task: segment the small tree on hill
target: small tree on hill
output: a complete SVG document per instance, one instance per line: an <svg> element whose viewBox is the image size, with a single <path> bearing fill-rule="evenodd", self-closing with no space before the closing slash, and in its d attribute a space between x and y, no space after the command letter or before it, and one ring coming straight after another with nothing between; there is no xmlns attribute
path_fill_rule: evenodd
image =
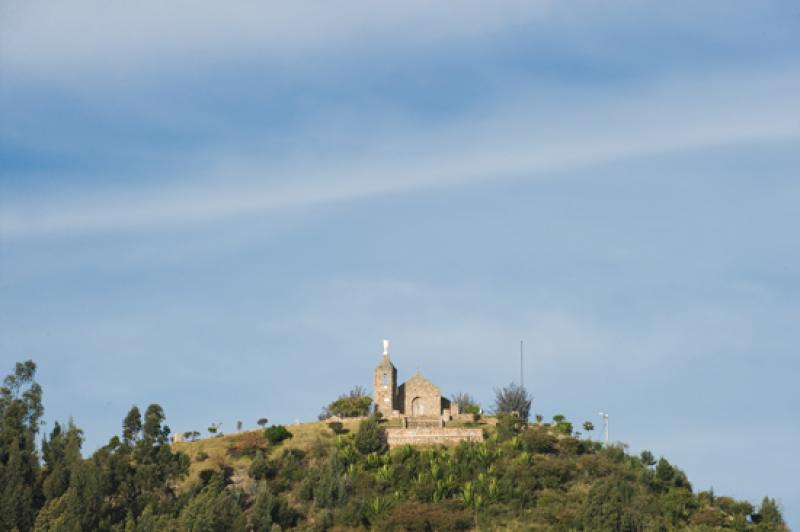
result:
<svg viewBox="0 0 800 532"><path fill-rule="evenodd" d="M281 442L286 439L293 437L293 434L289 431L282 425L276 425L272 426L265 430L265 435L269 441L273 444L277 444Z"/></svg>
<svg viewBox="0 0 800 532"><path fill-rule="evenodd" d="M380 428L378 420L375 416L370 416L366 419L361 421L355 440L355 445L358 451L365 455L373 452L384 452L386 449L386 444L383 432Z"/></svg>
<svg viewBox="0 0 800 532"><path fill-rule="evenodd" d="M652 453L648 450L641 451L640 458L642 463L647 466L652 466L656 464L656 461Z"/></svg>
<svg viewBox="0 0 800 532"><path fill-rule="evenodd" d="M333 416L344 417L359 417L369 415L373 403L372 399L361 386L356 386L351 391L346 394L341 395L335 400L325 407L319 417L320 420L324 420Z"/></svg>
<svg viewBox="0 0 800 532"><path fill-rule="evenodd" d="M184 440L185 439L191 441L195 441L201 436L200 432L196 431L188 431L183 433Z"/></svg>
<svg viewBox="0 0 800 532"><path fill-rule="evenodd" d="M510 414L516 412L521 419L526 421L529 417L532 400L531 396L523 386L512 383L506 387L499 389L495 389L495 406L494 408L496 413Z"/></svg>
<svg viewBox="0 0 800 532"><path fill-rule="evenodd" d="M565 416L559 414L554 416L553 415L554 426L557 431L567 434L572 434L572 424L566 420Z"/></svg>
<svg viewBox="0 0 800 532"><path fill-rule="evenodd" d="M257 424L262 428L266 426L268 422L268 419L265 417L263 417L257 420Z"/></svg>
<svg viewBox="0 0 800 532"><path fill-rule="evenodd" d="M451 401L459 405L461 412L469 414L479 415L481 410L480 404L468 393L464 392L460 392L453 395Z"/></svg>
<svg viewBox="0 0 800 532"><path fill-rule="evenodd" d="M589 438L591 441L591 433L594 429L594 427L593 423L589 421L585 421L582 426L583 426L584 430L588 433Z"/></svg>

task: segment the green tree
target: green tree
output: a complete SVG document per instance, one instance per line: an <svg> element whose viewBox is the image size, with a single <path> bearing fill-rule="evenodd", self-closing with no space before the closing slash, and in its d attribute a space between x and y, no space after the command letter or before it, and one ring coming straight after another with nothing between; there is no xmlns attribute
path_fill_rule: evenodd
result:
<svg viewBox="0 0 800 532"><path fill-rule="evenodd" d="M226 489L224 481L217 476L212 479L181 511L178 520L178 529L197 532L217 532L228 531L237 532L245 530L245 519L242 509L234 493Z"/></svg>
<svg viewBox="0 0 800 532"><path fill-rule="evenodd" d="M663 457L658 460L655 471L657 479L663 483L668 484L674 479L675 472L671 464Z"/></svg>
<svg viewBox="0 0 800 532"><path fill-rule="evenodd" d="M123 441L127 444L131 444L138 440L141 435L142 425L142 417L138 406L133 405L123 421Z"/></svg>
<svg viewBox="0 0 800 532"><path fill-rule="evenodd" d="M319 477L313 484L312 490L314 503L321 508L332 508L338 505L342 505L346 501L348 493L348 478L345 474L345 464L340 450L333 448L320 469Z"/></svg>
<svg viewBox="0 0 800 532"><path fill-rule="evenodd" d="M613 478L609 478L595 482L589 492L582 510L581 518L584 529L592 531L633 531L642 529L642 519L637 502L638 490L634 483Z"/></svg>
<svg viewBox="0 0 800 532"><path fill-rule="evenodd" d="M60 497L69 487L71 475L79 468L83 459L80 452L83 440L83 432L75 426L73 421L69 420L66 431L56 422L49 438L44 437L42 443L42 456L44 460L44 467L42 473L43 481L42 485L44 497L48 500Z"/></svg>
<svg viewBox="0 0 800 532"><path fill-rule="evenodd" d="M785 523L778 505L776 501L768 497L764 497L758 511L757 516L758 526L760 530L766 530L778 532L789 531Z"/></svg>
<svg viewBox="0 0 800 532"><path fill-rule="evenodd" d="M188 431L183 433L184 440L185 439L191 441L195 441L201 436L200 432L196 431Z"/></svg>
<svg viewBox="0 0 800 532"><path fill-rule="evenodd" d="M261 426L259 427L264 427L266 426L268 422L268 418L264 417L257 419L257 425Z"/></svg>
<svg viewBox="0 0 800 532"><path fill-rule="evenodd" d="M565 434L572 434L572 424L566 420L565 416L559 414L553 416L554 425L556 430Z"/></svg>
<svg viewBox="0 0 800 532"><path fill-rule="evenodd" d="M650 467L656 464L656 461L652 453L648 450L643 450L640 455L640 459L643 464Z"/></svg>
<svg viewBox="0 0 800 532"><path fill-rule="evenodd" d="M585 421L582 426L585 431L586 431L588 435L590 440L591 440L591 433L594 429L595 428L592 422L590 421Z"/></svg>
<svg viewBox="0 0 800 532"><path fill-rule="evenodd" d="M39 462L36 447L36 437L43 412L41 386L35 381L36 365L32 360L17 363L14 373L5 377L3 385L0 389L0 530L30 530L33 526L40 487L39 480Z"/></svg>
<svg viewBox="0 0 800 532"><path fill-rule="evenodd" d="M355 444L356 448L360 453L365 454L376 452L381 453L386 450L386 442L383 432L380 427L377 417L373 415L361 421L355 439Z"/></svg>
<svg viewBox="0 0 800 532"><path fill-rule="evenodd" d="M481 410L480 404L475 400L473 396L465 392L457 392L451 399L452 402L458 403L461 412L469 414L479 415Z"/></svg>
<svg viewBox="0 0 800 532"><path fill-rule="evenodd" d="M529 417L532 402L532 398L528 392L523 386L513 383L503 388L495 389L495 402L494 409L497 414L511 414L516 412L521 419L527 421Z"/></svg>
<svg viewBox="0 0 800 532"><path fill-rule="evenodd" d="M273 444L277 444L285 440L293 437L292 433L282 425L274 425L265 430L265 435L269 441Z"/></svg>
<svg viewBox="0 0 800 532"><path fill-rule="evenodd" d="M370 412L373 402L371 398L362 387L356 386L351 391L346 394L341 395L335 400L325 407L319 417L320 420L324 420L333 416L344 417L356 417L367 416Z"/></svg>

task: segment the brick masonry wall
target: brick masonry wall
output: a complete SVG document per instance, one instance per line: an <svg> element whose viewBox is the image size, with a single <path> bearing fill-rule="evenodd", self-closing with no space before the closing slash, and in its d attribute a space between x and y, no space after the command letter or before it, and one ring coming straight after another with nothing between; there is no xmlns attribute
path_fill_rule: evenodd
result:
<svg viewBox="0 0 800 532"><path fill-rule="evenodd" d="M448 428L409 428L405 429L397 428L393 428L385 429L388 443L390 448L401 446L406 444L415 445L448 444L455 444L461 441L472 441L479 442L483 441L483 431L479 428Z"/></svg>

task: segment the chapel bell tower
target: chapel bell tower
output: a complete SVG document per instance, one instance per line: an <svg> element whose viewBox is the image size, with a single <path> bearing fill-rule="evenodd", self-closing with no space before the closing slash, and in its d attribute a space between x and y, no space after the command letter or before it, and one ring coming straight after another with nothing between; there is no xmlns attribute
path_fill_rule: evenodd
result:
<svg viewBox="0 0 800 532"><path fill-rule="evenodd" d="M384 418L388 418L392 416L392 412L397 409L397 371L395 367L391 362L389 358L389 340L383 339L383 354L381 362L374 371L374 400L376 410L382 414Z"/></svg>

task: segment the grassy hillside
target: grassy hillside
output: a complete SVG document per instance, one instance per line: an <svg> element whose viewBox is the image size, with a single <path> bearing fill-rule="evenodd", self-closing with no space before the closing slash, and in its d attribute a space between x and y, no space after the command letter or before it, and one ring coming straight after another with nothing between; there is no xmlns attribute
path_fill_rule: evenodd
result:
<svg viewBox="0 0 800 532"><path fill-rule="evenodd" d="M604 447L597 442L575 438L561 426L528 425L509 419L482 424L488 440L480 444L413 448L408 446L388 451L365 452L358 438L358 422L345 422L345 435L335 435L327 425L320 422L290 425L293 437L276 445L266 444L259 430L173 445L192 458L189 477L182 482L184 490L210 480L213 471L230 483L226 489L254 497L244 508L250 523L257 512L258 493L269 493L271 508L267 522L289 528L313 529L444 530L471 529L514 530L786 530L773 500L765 499L760 507L709 492L694 493L685 474L667 461L627 455L621 447ZM241 455L243 444L253 448Z"/></svg>
<svg viewBox="0 0 800 532"><path fill-rule="evenodd" d="M189 441L174 443L173 449L187 454L191 461L189 474L179 485L188 486L198 480L200 471L207 469L219 471L226 467L231 468L235 473L237 480L247 476L247 470L251 465L253 456L249 455L236 456L228 452L230 448L249 436L262 434L264 429L258 429L202 439L197 441ZM287 427L293 436L277 445L267 446L265 452L268 457L288 448L299 449L305 452L309 451L314 443L320 441L331 444L335 438L334 434L324 422L309 422L305 423L294 424ZM346 421L342 422L346 431L352 432L357 429L358 421ZM203 454L208 456L203 458Z"/></svg>

